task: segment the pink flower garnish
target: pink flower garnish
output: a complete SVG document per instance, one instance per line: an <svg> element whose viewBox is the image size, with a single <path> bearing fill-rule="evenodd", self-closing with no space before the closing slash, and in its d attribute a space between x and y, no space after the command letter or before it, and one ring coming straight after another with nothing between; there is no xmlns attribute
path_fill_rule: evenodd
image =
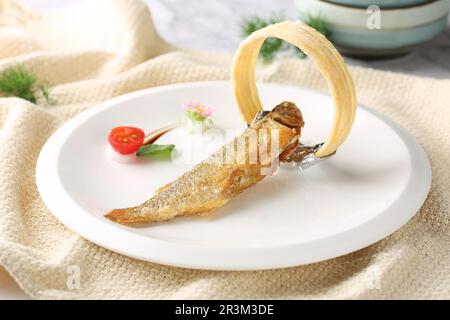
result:
<svg viewBox="0 0 450 320"><path fill-rule="evenodd" d="M213 112L213 109L209 107L207 107L201 104L192 102L190 102L184 105L184 109L191 112L196 114L204 118L206 118L212 116Z"/></svg>

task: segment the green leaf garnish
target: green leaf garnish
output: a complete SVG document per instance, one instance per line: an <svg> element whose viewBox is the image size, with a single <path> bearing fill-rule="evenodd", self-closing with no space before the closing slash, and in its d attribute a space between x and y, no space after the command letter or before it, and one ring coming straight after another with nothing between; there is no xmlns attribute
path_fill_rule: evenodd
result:
<svg viewBox="0 0 450 320"><path fill-rule="evenodd" d="M175 145L171 144L170 145L148 144L149 145L144 145L140 147L136 154L139 157L144 157L153 159L158 160L167 160L171 158L172 150L174 149Z"/></svg>
<svg viewBox="0 0 450 320"><path fill-rule="evenodd" d="M8 96L13 96L21 98L33 103L36 103L37 99L37 95L39 91L49 104L49 93L47 85L38 85L38 81L37 76L32 73L28 71L22 66L16 66L10 68L3 72L0 78L0 92Z"/></svg>

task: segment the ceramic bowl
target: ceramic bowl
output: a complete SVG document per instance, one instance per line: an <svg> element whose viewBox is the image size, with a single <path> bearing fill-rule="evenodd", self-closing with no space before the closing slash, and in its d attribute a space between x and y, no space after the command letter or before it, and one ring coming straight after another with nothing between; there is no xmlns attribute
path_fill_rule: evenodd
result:
<svg viewBox="0 0 450 320"><path fill-rule="evenodd" d="M414 48L430 40L439 34L448 24L449 0L438 0L429 3L411 7L394 9L382 9L378 12L380 21L379 28L375 28L367 21L373 21L374 12L368 12L366 8L355 8L318 0L295 0L302 20L307 20L309 16L319 16L325 21L331 32L330 39L344 54L356 56L378 58L406 54Z"/></svg>
<svg viewBox="0 0 450 320"><path fill-rule="evenodd" d="M355 7L366 8L371 5L376 5L382 8L396 8L407 7L434 1L432 0L327 0L325 1Z"/></svg>

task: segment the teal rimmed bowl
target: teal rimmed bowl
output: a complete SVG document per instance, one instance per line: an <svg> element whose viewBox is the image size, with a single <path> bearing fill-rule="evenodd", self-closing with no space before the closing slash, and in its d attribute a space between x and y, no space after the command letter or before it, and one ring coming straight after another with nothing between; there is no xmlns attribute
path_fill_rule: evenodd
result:
<svg viewBox="0 0 450 320"><path fill-rule="evenodd" d="M430 2L434 0L327 0L325 1L354 7L366 8L371 5L376 5L382 8L397 8L413 6Z"/></svg>
<svg viewBox="0 0 450 320"><path fill-rule="evenodd" d="M406 54L416 47L431 40L444 30L448 22L449 0L439 0L423 5L397 9L381 9L378 13L379 23L376 27L369 23L369 18L373 16L374 12L368 12L367 8L354 8L318 0L295 0L300 12L300 19L305 21L311 16L319 16L324 20L331 33L329 38L341 52L348 55L372 58L381 58Z"/></svg>
<svg viewBox="0 0 450 320"><path fill-rule="evenodd" d="M376 57L396 56L406 54L418 46L432 39L440 33L447 26L447 15L431 23L412 28L395 30L370 30L350 28L342 26L333 26L330 40L345 54L353 56Z"/></svg>

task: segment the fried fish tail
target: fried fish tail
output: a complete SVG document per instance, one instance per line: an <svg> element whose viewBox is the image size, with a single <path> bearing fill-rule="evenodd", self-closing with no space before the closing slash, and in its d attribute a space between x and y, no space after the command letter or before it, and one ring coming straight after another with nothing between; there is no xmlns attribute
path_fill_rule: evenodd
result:
<svg viewBox="0 0 450 320"><path fill-rule="evenodd" d="M197 165L173 182L159 189L154 196L139 206L135 207L113 210L105 215L108 219L123 224L141 224L158 222L170 220L178 216L184 216L205 215L223 206L239 193L261 181L266 175L263 169L267 169L277 160L281 160L297 147L304 122L300 111L293 103L283 102L262 118L254 123L240 135L224 146L204 161ZM261 139L261 133L265 134L266 140ZM256 146L256 151L249 146ZM276 132L276 138L271 134ZM273 148L276 144L277 148Z"/></svg>

